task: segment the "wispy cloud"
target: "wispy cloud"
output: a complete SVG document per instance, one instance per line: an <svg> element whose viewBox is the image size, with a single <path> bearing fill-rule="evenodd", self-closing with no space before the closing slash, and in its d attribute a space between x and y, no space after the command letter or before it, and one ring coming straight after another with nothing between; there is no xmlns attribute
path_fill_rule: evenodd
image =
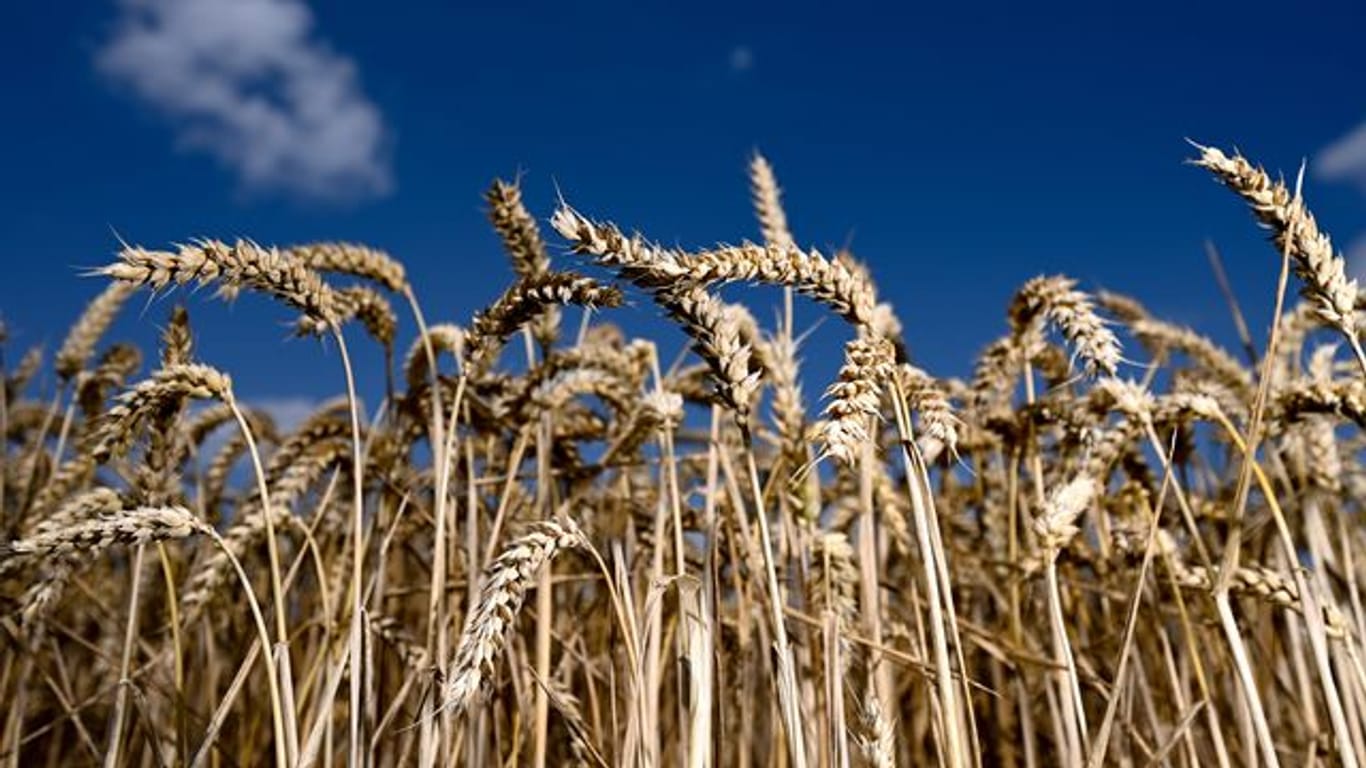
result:
<svg viewBox="0 0 1366 768"><path fill-rule="evenodd" d="M1313 168L1318 176L1327 180L1347 182L1356 185L1361 192L1366 194L1366 122L1362 122L1352 130L1323 149L1314 157ZM1366 235L1358 234L1347 247L1345 254L1349 276L1366 285Z"/></svg>
<svg viewBox="0 0 1366 768"><path fill-rule="evenodd" d="M358 199L383 195L392 188L385 124L378 109L361 91L353 61L337 53L313 34L313 15L302 0L119 0L121 13L113 36L95 58L98 69L173 122L183 146L208 152L236 173L246 189L278 191L314 200Z"/></svg>
<svg viewBox="0 0 1366 768"><path fill-rule="evenodd" d="M1314 159L1314 170L1322 177L1329 180L1349 181L1357 185L1366 193L1366 121L1320 151Z"/></svg>
<svg viewBox="0 0 1366 768"><path fill-rule="evenodd" d="M755 61L753 50L749 47L745 45L740 45L732 49L729 55L729 63L730 67L733 72L746 72L753 68Z"/></svg>
<svg viewBox="0 0 1366 768"><path fill-rule="evenodd" d="M282 432L291 432L316 411L320 404L319 400L297 396L276 396L257 398L249 401L249 405L264 412L273 419L278 430Z"/></svg>
<svg viewBox="0 0 1366 768"><path fill-rule="evenodd" d="M1366 286L1366 236L1359 236L1349 244L1345 251L1345 258L1347 262L1347 276Z"/></svg>

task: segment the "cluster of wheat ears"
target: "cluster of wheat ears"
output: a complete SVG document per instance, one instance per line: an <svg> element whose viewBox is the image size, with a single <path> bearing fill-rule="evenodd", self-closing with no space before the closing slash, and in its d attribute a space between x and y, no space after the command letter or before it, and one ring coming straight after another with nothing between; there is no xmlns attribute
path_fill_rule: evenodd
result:
<svg viewBox="0 0 1366 768"><path fill-rule="evenodd" d="M748 169L763 242L690 251L664 247L562 204L548 222L566 245L549 245L514 184L494 182L485 199L516 279L465 325L427 323L402 264L379 250L342 242L280 247L202 240L163 251L128 246L96 274L108 280L57 350L48 377L38 349L4 366L0 402L0 758L8 765L829 766L1359 765L1366 756L1366 628L1359 512L1366 504L1366 356L1357 337L1366 300L1294 189L1237 155L1197 145L1194 161L1247 202L1282 260L1272 331L1234 354L1194 331L1156 319L1131 297L1082 291L1064 275L1031 279L1011 301L1001 337L979 355L970 381L936 378L909 362L898 318L856 258L797 247L769 163L756 155ZM328 338L347 390L287 433L235 395L232 379L199 356L186 309L173 305L154 360L130 345L101 342L118 311L140 290L166 294L184 286L265 293L297 312L297 333ZM844 321L843 362L817 413L800 384L793 296ZM624 334L608 312L628 295L651 301L691 339L691 357ZM385 351L387 391L362 412L347 343L378 343ZM776 286L781 309L772 331L720 290L731 283ZM405 355L396 303L413 319ZM1303 300L1286 302L1292 273Z"/></svg>

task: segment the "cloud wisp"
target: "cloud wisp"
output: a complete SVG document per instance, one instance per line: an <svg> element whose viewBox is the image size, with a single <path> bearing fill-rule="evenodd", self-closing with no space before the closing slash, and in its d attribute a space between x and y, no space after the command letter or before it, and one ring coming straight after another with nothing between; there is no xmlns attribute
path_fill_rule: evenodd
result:
<svg viewBox="0 0 1366 768"><path fill-rule="evenodd" d="M1317 175L1325 180L1347 182L1355 185L1362 193L1366 195L1366 122L1362 122L1349 132L1323 149L1314 157L1313 168ZM1359 234L1347 247L1345 256L1347 260L1349 276L1366 284L1366 235Z"/></svg>
<svg viewBox="0 0 1366 768"><path fill-rule="evenodd" d="M1366 121L1348 133L1320 151L1314 159L1314 168L1318 175L1327 180L1348 181L1357 185L1362 191L1366 193Z"/></svg>
<svg viewBox="0 0 1366 768"><path fill-rule="evenodd" d="M313 34L313 14L301 0L119 0L120 16L113 36L96 56L97 69L174 123L181 146L209 153L235 173L246 190L284 193L309 200L346 201L382 196L393 188L387 133L380 111L362 92L353 62L330 48Z"/></svg>
<svg viewBox="0 0 1366 768"><path fill-rule="evenodd" d="M735 47L730 51L728 59L729 66L732 72L739 73L749 72L754 66L755 62L754 52L751 48L745 45L740 45Z"/></svg>

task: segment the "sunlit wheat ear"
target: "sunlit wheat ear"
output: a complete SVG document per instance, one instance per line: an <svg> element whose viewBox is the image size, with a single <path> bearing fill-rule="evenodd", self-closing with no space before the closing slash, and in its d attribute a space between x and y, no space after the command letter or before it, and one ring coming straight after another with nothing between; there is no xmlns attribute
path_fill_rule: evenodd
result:
<svg viewBox="0 0 1366 768"><path fill-rule="evenodd" d="M493 673L493 665L502 649L507 632L515 621L527 591L537 578L541 570L561 551L580 547L586 543L584 535L572 521L565 519L558 521L548 520L534 523L526 533L509 544L489 566L485 573L479 599L469 616L450 665L449 679L445 687L442 709L462 713L480 692L482 686Z"/></svg>
<svg viewBox="0 0 1366 768"><path fill-rule="evenodd" d="M64 502L55 511L39 520L28 535L40 538L59 534L63 531L106 515L117 513L123 509L124 503L118 492L108 488L97 488L79 494ZM16 556L0 563L0 576L24 566L27 559L16 552Z"/></svg>
<svg viewBox="0 0 1366 768"><path fill-rule="evenodd" d="M120 396L115 405L103 418L93 438L92 454L99 460L126 453L139 434L142 424L165 403L185 398L231 400L231 378L215 369L201 364L186 364L164 368Z"/></svg>
<svg viewBox="0 0 1366 768"><path fill-rule="evenodd" d="M786 246L793 242L786 215L781 203L781 193L771 163L761 154L755 151L749 165L749 172L752 202L760 227L764 242L771 245Z"/></svg>
<svg viewBox="0 0 1366 768"><path fill-rule="evenodd" d="M1083 476L1053 490L1046 499L1042 512L1034 522L1034 530L1044 551L1054 556L1065 547L1079 531L1076 523L1098 494L1098 485L1092 477Z"/></svg>
<svg viewBox="0 0 1366 768"><path fill-rule="evenodd" d="M1357 319L1357 282L1347 278L1345 260L1335 253L1329 236L1320 230L1313 215L1305 206L1304 201L1279 181L1273 181L1265 171L1236 152L1230 157L1219 149L1195 144L1200 154L1192 163L1210 171L1224 184L1245 200L1260 223L1267 228L1278 251L1290 254L1296 275L1302 280L1304 296L1313 303L1324 320L1349 336L1355 336Z"/></svg>
<svg viewBox="0 0 1366 768"><path fill-rule="evenodd" d="M132 546L184 538L209 531L209 527L183 507L168 506L100 511L97 517L71 522L61 527L49 527L23 539L0 544L0 573L10 567L41 568L41 576L36 578L23 597L20 614L24 625L31 628L60 600L71 576L86 564L114 546ZM96 505L87 505L87 512L104 505L105 499L96 499Z"/></svg>
<svg viewBox="0 0 1366 768"><path fill-rule="evenodd" d="M562 205L552 214L551 225L563 237L570 242L572 250L576 253L593 256L598 263L612 268L625 279L647 288L663 287L676 281L688 278L689 269L685 261L687 257L679 251L662 248L637 235L628 238L613 223L592 221L567 205Z"/></svg>
<svg viewBox="0 0 1366 768"><path fill-rule="evenodd" d="M539 275L519 280L492 304L475 316L465 340L466 350L471 369L478 370L488 366L509 336L544 313L549 308L559 305L575 305L587 307L616 307L622 303L622 295L619 289L571 272L558 272Z"/></svg>
<svg viewBox="0 0 1366 768"><path fill-rule="evenodd" d="M1045 321L1053 323L1073 347L1075 355L1083 361L1088 375L1105 374L1114 375L1121 359L1121 348L1118 340L1105 321L1096 314L1092 300L1086 293L1075 289L1075 280L1062 276L1035 278L1027 282L1016 295L1009 310L1012 327L1019 336L1037 324Z"/></svg>
<svg viewBox="0 0 1366 768"><path fill-rule="evenodd" d="M655 246L639 237L627 238L612 224L591 221L567 206L561 206L552 218L552 224L560 234L570 241L575 252L592 255L598 263L613 269L623 278L651 291L657 304L693 339L693 348L710 367L719 399L733 410L738 422L746 428L762 370L755 359L754 345L746 341L739 313L706 290L707 277L698 278L696 258Z"/></svg>
<svg viewBox="0 0 1366 768"><path fill-rule="evenodd" d="M8 570L39 560L59 560L81 555L95 556L115 545L134 545L185 537L204 531L206 526L188 510L180 507L144 507L103 513L97 517L72 522L59 528L52 527L37 531L30 536L0 544L0 566Z"/></svg>
<svg viewBox="0 0 1366 768"><path fill-rule="evenodd" d="M87 305L81 316L71 328L55 356L54 367L61 380L69 380L73 378L83 369L99 342L119 311L135 290L135 286L122 283L112 283Z"/></svg>
<svg viewBox="0 0 1366 768"><path fill-rule="evenodd" d="M282 250L283 256L317 272L342 274L367 279L393 292L402 292L407 287L406 270L401 263L383 251L360 244L344 242L319 242L292 246Z"/></svg>
<svg viewBox="0 0 1366 768"><path fill-rule="evenodd" d="M1144 422L1152 419L1156 404L1156 400L1150 391L1139 383L1111 377L1106 377L1098 380L1088 396L1089 401L1102 404L1103 408L1120 413L1129 418Z"/></svg>
<svg viewBox="0 0 1366 768"><path fill-rule="evenodd" d="M122 282L150 287L157 291L193 283L203 286L214 284L230 294L243 288L265 293L324 323L335 322L334 293L313 270L271 248L266 248L244 239L231 245L215 240L201 240L181 247L175 252L147 250L139 247L125 247L120 253L120 260L93 272Z"/></svg>
<svg viewBox="0 0 1366 768"><path fill-rule="evenodd" d="M886 382L894 373L894 353L890 341L875 337L853 339L845 345L845 361L835 381L825 393L829 402L823 412L823 422L818 426L824 446L822 453L850 465L856 460L863 445L872 438L868 430L868 422L879 415L880 395Z"/></svg>
<svg viewBox="0 0 1366 768"><path fill-rule="evenodd" d="M1233 594L1252 598L1302 614L1304 607L1295 582L1289 577L1279 572L1263 566L1241 566L1233 573L1229 587ZM1212 590L1216 579L1209 569L1203 566L1188 566L1175 558L1173 565L1177 582L1182 588L1206 592ZM1351 630L1342 611L1330 602L1322 605L1325 628L1329 637L1340 638L1347 637Z"/></svg>
<svg viewBox="0 0 1366 768"><path fill-rule="evenodd" d="M794 246L758 245L748 243L736 246L720 246L688 255L684 263L687 279L702 285L742 282L786 286L824 305L856 326L871 328L879 309L875 289L863 270L841 261L831 261L815 250L805 251Z"/></svg>
<svg viewBox="0 0 1366 768"><path fill-rule="evenodd" d="M910 409L918 414L920 419L919 428L923 435L937 441L952 454L956 453L960 420L956 415L948 396L940 385L925 371L904 363L896 367L896 377L900 390Z"/></svg>

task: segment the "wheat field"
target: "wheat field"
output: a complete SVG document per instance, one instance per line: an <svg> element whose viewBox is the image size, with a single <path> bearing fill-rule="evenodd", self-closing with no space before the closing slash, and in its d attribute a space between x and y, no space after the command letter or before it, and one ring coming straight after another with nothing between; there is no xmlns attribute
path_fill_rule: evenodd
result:
<svg viewBox="0 0 1366 768"><path fill-rule="evenodd" d="M1362 528L1355 517L1366 503L1366 358L1359 337L1365 300L1299 189L1236 154L1196 145L1191 163L1233 191L1270 235L1264 269L1281 274L1275 296L1242 297L1274 309L1274 326L1228 350L1196 331L1154 318L1138 301L1054 274L1023 284L965 380L933 376L909 359L898 316L855 255L802 248L789 227L771 165L755 154L748 171L761 241L692 251L665 246L562 202L548 217L527 211L518 184L494 181L484 202L510 262L512 283L495 302L456 323L429 321L400 260L358 243L269 245L201 239L159 250L130 245L86 277L100 288L49 362L40 349L0 358L0 457L0 760L11 766L875 766L1358 766L1366 751ZM296 312L295 332L329 345L338 394L290 431L236 395L231 376L198 353L192 305L247 292L265 294ZM803 380L794 300L828 315L844 346L834 382ZM690 339L686 355L613 325L614 306L650 302ZM163 325L155 350L104 338L131 298L169 295L144 321ZM385 391L358 393L348 343L383 349Z"/></svg>

